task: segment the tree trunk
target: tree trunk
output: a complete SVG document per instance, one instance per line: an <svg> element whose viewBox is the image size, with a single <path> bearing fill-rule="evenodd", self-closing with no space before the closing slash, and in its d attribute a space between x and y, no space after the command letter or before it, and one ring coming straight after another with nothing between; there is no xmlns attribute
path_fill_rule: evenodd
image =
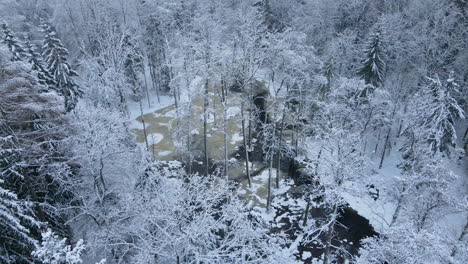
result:
<svg viewBox="0 0 468 264"><path fill-rule="evenodd" d="M155 135L151 134L152 142L152 155L154 161L155 159L155 143L154 136Z"/></svg>
<svg viewBox="0 0 468 264"><path fill-rule="evenodd" d="M317 160L315 164L315 173L314 177L317 177L318 172L318 168L321 156L322 154L323 146L322 144L317 155Z"/></svg>
<svg viewBox="0 0 468 264"><path fill-rule="evenodd" d="M459 237L458 241L462 241L464 237L468 232L468 218L465 224L464 228L460 236ZM454 257L456 253L457 249L456 247L452 249L451 257Z"/></svg>
<svg viewBox="0 0 468 264"><path fill-rule="evenodd" d="M400 122L398 130L396 137L399 138L401 134L403 124L403 120L400 120Z"/></svg>
<svg viewBox="0 0 468 264"><path fill-rule="evenodd" d="M253 148L252 147L252 121L253 117L252 114L254 109L253 100L254 100L253 95L253 86L254 85L250 84L250 88L249 107L249 111L248 130L248 141L249 149Z"/></svg>
<svg viewBox="0 0 468 264"><path fill-rule="evenodd" d="M271 202L272 198L271 189L272 173L273 159L273 153L271 153L269 159L269 168L268 185L267 203L267 212L270 212Z"/></svg>
<svg viewBox="0 0 468 264"><path fill-rule="evenodd" d="M404 185L402 190L399 196L396 209L395 210L392 217L392 220L389 226L391 227L396 221L399 215L399 213L401 209L402 204L404 196L404 192L406 191L406 185Z"/></svg>
<svg viewBox="0 0 468 264"><path fill-rule="evenodd" d="M327 239L325 245L324 260L323 264L328 264L329 262L329 258L332 240L336 222L337 216L338 207L335 205L334 204L332 219L330 223L330 229L328 233L327 234Z"/></svg>
<svg viewBox="0 0 468 264"><path fill-rule="evenodd" d="M152 81L152 86L155 91L157 98L159 104L160 102L160 96L159 92L160 92L158 87L154 70L155 70L152 64L153 63L149 63L150 73ZM156 86L155 84L156 82Z"/></svg>
<svg viewBox="0 0 468 264"><path fill-rule="evenodd" d="M303 226L306 226L307 224L309 211L310 209L310 205L311 201L310 199L311 198L307 199L307 204L306 206L304 215Z"/></svg>
<svg viewBox="0 0 468 264"><path fill-rule="evenodd" d="M245 164L248 181L249 187L250 188L252 187L251 178L249 168L249 154L247 142L245 127L244 112L244 103L242 100L241 105L241 119L242 127L243 139L243 143L245 151Z"/></svg>
<svg viewBox="0 0 468 264"><path fill-rule="evenodd" d="M388 144L389 139L391 131L391 128L389 128L385 141L384 146L381 157L380 163L379 165L379 169L383 168L382 167L385 155Z"/></svg>
<svg viewBox="0 0 468 264"><path fill-rule="evenodd" d="M208 176L209 172L209 161L208 156L207 137L207 130L208 106L209 108L208 101L208 80L206 80L205 84L205 88L204 95L205 93L204 102L204 151L205 171L205 176Z"/></svg>
<svg viewBox="0 0 468 264"><path fill-rule="evenodd" d="M280 146L281 146L284 128L285 112L285 108L283 108L282 118L281 123L281 127L279 133L279 138L278 145L277 156L276 181L276 188L279 188L280 177L281 171L281 151Z"/></svg>
<svg viewBox="0 0 468 264"><path fill-rule="evenodd" d="M379 128L379 131L377 141L375 146L374 153L377 153L378 147L380 141L381 135L381 131Z"/></svg>
<svg viewBox="0 0 468 264"><path fill-rule="evenodd" d="M188 117L188 123L187 130L188 128L187 135L187 144L188 162L188 171L190 176L192 173L192 159L191 140L191 129L192 131L191 123L192 115L191 117L192 111L191 110L192 100L190 96L189 100Z"/></svg>
<svg viewBox="0 0 468 264"><path fill-rule="evenodd" d="M146 71L145 67L143 67L143 74L145 86L145 91L147 98L147 100L149 108L151 108L151 105L149 93L147 82Z"/></svg>
<svg viewBox="0 0 468 264"><path fill-rule="evenodd" d="M228 176L228 149L227 120L227 97L225 84L223 79L221 82L221 95L223 111L223 124L224 144L224 174L227 178Z"/></svg>
<svg viewBox="0 0 468 264"><path fill-rule="evenodd" d="M147 137L146 126L145 124L143 110L141 100L139 102L141 118L142 122L144 135L146 147L147 150L149 150L149 147Z"/></svg>
<svg viewBox="0 0 468 264"><path fill-rule="evenodd" d="M225 174L224 172L225 176L228 176L228 146L227 127L227 115L226 102L224 102L223 105L223 123L224 141L224 164L225 170L224 168Z"/></svg>
<svg viewBox="0 0 468 264"><path fill-rule="evenodd" d="M272 125L271 123L272 129L272 134L271 136L273 140L273 146L270 146L270 149L268 153L269 155L269 171L268 190L268 191L267 211L269 211L271 204L272 195L271 192L271 184L273 168L273 164L274 158L275 148L277 148L276 131L276 124L275 122L276 118L274 115L272 118ZM279 182L277 177L277 183L279 186Z"/></svg>
<svg viewBox="0 0 468 264"><path fill-rule="evenodd" d="M468 153L468 142L467 138L468 132L468 127L467 127L464 134L463 139L465 143L464 144L465 155L467 155Z"/></svg>

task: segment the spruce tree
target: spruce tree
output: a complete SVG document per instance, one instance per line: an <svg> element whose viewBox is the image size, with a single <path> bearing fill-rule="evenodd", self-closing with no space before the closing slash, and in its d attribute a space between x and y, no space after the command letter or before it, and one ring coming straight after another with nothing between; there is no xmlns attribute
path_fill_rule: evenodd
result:
<svg viewBox="0 0 468 264"><path fill-rule="evenodd" d="M131 87L134 94L136 96L139 98L142 96L139 83L138 82L138 73L144 72L143 57L138 47L134 44L134 40L128 35L125 35L123 43L123 47L126 51L126 56L124 65L125 69L125 74L127 78L127 81Z"/></svg>
<svg viewBox="0 0 468 264"><path fill-rule="evenodd" d="M78 85L75 83L74 78L78 76L77 72L73 70L67 61L68 52L58 37L54 28L50 25L44 22L41 26L45 35L43 42L43 56L45 59L47 65L47 69L52 76L59 92L64 96L65 102L65 109L69 111L73 110L79 97L82 93Z"/></svg>
<svg viewBox="0 0 468 264"><path fill-rule="evenodd" d="M2 42L7 45L8 49L10 50L13 55L12 60L15 61L20 61L24 58L25 51L18 39L13 35L10 29L7 24L6 25L5 23L1 25L2 32L3 34L3 38Z"/></svg>
<svg viewBox="0 0 468 264"><path fill-rule="evenodd" d="M362 61L362 65L358 72L359 75L365 80L366 84L371 84L375 86L378 86L382 84L384 80L384 76L386 69L386 63L385 58L386 58L384 45L383 42L383 32L381 28L382 27L378 27L375 33L371 35L368 42L367 47L364 52L365 57Z"/></svg>
<svg viewBox="0 0 468 264"><path fill-rule="evenodd" d="M36 72L39 84L46 86L51 89L56 89L56 84L53 77L44 65L43 59L41 54L37 51L37 47L28 40L27 40L25 44L25 55L28 61L32 66L32 70Z"/></svg>
<svg viewBox="0 0 468 264"><path fill-rule="evenodd" d="M30 229L32 226L36 227L40 225L33 216L32 211L28 202L20 200L14 192L6 188L6 178L16 177L20 181L23 176L19 172L16 164L11 161L16 160L12 157L19 154L15 148L13 142L13 136L8 136L4 137L0 136L0 238L0 263L27 263L31 261L30 253L34 248L36 241L32 235ZM0 124L1 128L5 128L5 124Z"/></svg>
<svg viewBox="0 0 468 264"><path fill-rule="evenodd" d="M422 126L422 133L429 144L433 153L440 151L450 156L451 153L456 146L457 134L456 136L455 121L458 119L464 119L464 111L455 98L456 95L459 94L459 86L454 78L454 73L452 71L444 84L437 75L433 78L428 78L429 83L423 91L423 96L426 100L423 103L422 113L424 116Z"/></svg>
<svg viewBox="0 0 468 264"><path fill-rule="evenodd" d="M8 257L19 256L11 261L4 261L0 258L0 263L35 263L21 258L30 258L30 253L33 248L28 237L33 237L39 234L39 222L47 222L58 228L63 226L63 219L54 206L71 198L64 195L61 182L54 180L57 175L68 171L68 157L65 152L57 148L67 134L68 125L61 115L63 111L61 98L54 92L43 92L35 77L30 71L30 67L25 61L11 61L12 54L5 45L1 43L0 48L0 164L0 256Z"/></svg>
<svg viewBox="0 0 468 264"><path fill-rule="evenodd" d="M319 91L322 96L322 97L328 94L329 93L331 88L332 82L336 75L335 70L335 62L333 57L331 57L325 64L323 68L323 74L326 79L326 83L322 84L319 88Z"/></svg>

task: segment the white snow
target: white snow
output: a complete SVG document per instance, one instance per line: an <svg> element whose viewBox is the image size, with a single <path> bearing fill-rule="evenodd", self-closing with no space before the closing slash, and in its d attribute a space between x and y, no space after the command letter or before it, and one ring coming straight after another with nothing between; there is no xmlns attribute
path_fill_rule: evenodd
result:
<svg viewBox="0 0 468 264"><path fill-rule="evenodd" d="M234 133L231 137L231 143L232 145L236 145L237 143L242 141L243 139L243 138L240 134L236 132L237 133Z"/></svg>
<svg viewBox="0 0 468 264"><path fill-rule="evenodd" d="M165 137L161 134L157 133L153 133L148 135L148 143L151 144L157 144L163 140L164 138Z"/></svg>
<svg viewBox="0 0 468 264"><path fill-rule="evenodd" d="M173 97L167 96L160 96L160 102L157 101L157 98L151 98L151 93L150 95L151 101L151 106L149 106L146 99L143 99L142 102L143 114L146 114L151 113L171 105L175 103ZM134 120L141 115L139 102L136 102L129 99L128 105L129 117L130 120Z"/></svg>
<svg viewBox="0 0 468 264"><path fill-rule="evenodd" d="M160 151L162 152L158 152L158 156L166 156L172 153L171 151Z"/></svg>
<svg viewBox="0 0 468 264"><path fill-rule="evenodd" d="M226 110L227 114L228 119L229 118L234 117L240 114L241 110L239 107L235 106L231 107L230 107Z"/></svg>

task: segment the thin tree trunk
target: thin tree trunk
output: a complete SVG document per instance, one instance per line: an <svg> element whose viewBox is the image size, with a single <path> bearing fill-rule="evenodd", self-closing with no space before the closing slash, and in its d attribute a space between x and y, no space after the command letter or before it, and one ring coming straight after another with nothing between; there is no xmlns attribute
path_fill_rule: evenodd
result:
<svg viewBox="0 0 468 264"><path fill-rule="evenodd" d="M384 159L387 148L390 135L391 132L391 128L389 128L385 141L384 146L382 153L380 162L379 167L379 169L381 169L383 164Z"/></svg>
<svg viewBox="0 0 468 264"><path fill-rule="evenodd" d="M465 155L467 155L468 153L468 141L466 140L468 135L468 127L467 127L464 134L463 139L465 143L464 145Z"/></svg>
<svg viewBox="0 0 468 264"><path fill-rule="evenodd" d="M144 67L143 72L143 74L145 86L145 91L147 98L147 100L149 108L151 108L151 105L149 93L147 82L146 74L146 70L144 66L143 69Z"/></svg>
<svg viewBox="0 0 468 264"><path fill-rule="evenodd" d="M308 221L308 217L309 213L311 200L309 199L307 200L307 204L306 206L304 215L303 226L306 226Z"/></svg>
<svg viewBox="0 0 468 264"><path fill-rule="evenodd" d="M191 122L192 116L191 117L192 112L191 110L192 100L190 96L189 100L188 119L188 124L187 145L188 159L188 163L189 169L188 167L189 175L193 174L192 173L192 160L191 143L191 130L192 130L191 126Z"/></svg>
<svg viewBox="0 0 468 264"><path fill-rule="evenodd" d="M269 168L268 185L267 203L267 212L270 212L271 202L272 198L271 189L272 174L273 158L273 153L270 153L269 162Z"/></svg>
<svg viewBox="0 0 468 264"><path fill-rule="evenodd" d="M228 146L227 127L227 111L226 102L223 102L223 121L224 143L224 165L225 169L224 170L225 172L225 176L228 176Z"/></svg>
<svg viewBox="0 0 468 264"><path fill-rule="evenodd" d="M362 134L364 134L367 129L368 126L371 120L373 112L373 108L372 107L368 117L363 129Z"/></svg>
<svg viewBox="0 0 468 264"><path fill-rule="evenodd" d="M148 151L149 149L149 147L147 137L146 126L145 124L143 110L141 100L139 100L140 111L141 117L143 128L144 135L146 147Z"/></svg>
<svg viewBox="0 0 468 264"><path fill-rule="evenodd" d="M249 110L248 129L248 141L249 149L253 148L252 147L252 118L253 120L252 114L254 109L253 100L254 100L253 95L253 86L254 85L250 84L250 91L249 106Z"/></svg>
<svg viewBox="0 0 468 264"><path fill-rule="evenodd" d="M400 120L400 122L398 130L396 137L399 138L400 137L403 124L403 120Z"/></svg>
<svg viewBox="0 0 468 264"><path fill-rule="evenodd" d="M223 121L224 151L224 174L227 178L228 176L228 149L227 120L227 93L224 80L222 80L221 83L221 96L223 111Z"/></svg>
<svg viewBox="0 0 468 264"><path fill-rule="evenodd" d="M389 226L391 227L396 221L399 215L403 201L404 195L405 190L406 192L406 185L404 185L402 191L399 196L396 209L395 210L392 217L392 220Z"/></svg>
<svg viewBox="0 0 468 264"><path fill-rule="evenodd" d="M462 241L464 237L468 232L468 218L465 224L464 228L460 236L459 235L458 241ZM453 248L451 255L451 257L454 257L457 251L457 247Z"/></svg>
<svg viewBox="0 0 468 264"><path fill-rule="evenodd" d="M152 142L152 155L154 161L155 159L155 145L154 136L155 135L151 134Z"/></svg>
<svg viewBox="0 0 468 264"><path fill-rule="evenodd" d="M249 168L249 154L247 142L245 127L244 112L244 103L242 100L241 105L241 119L242 127L243 139L243 143L245 151L245 164L248 181L249 187L250 188L252 187L251 178Z"/></svg>
<svg viewBox="0 0 468 264"><path fill-rule="evenodd" d="M381 131L379 128L379 131L377 141L375 146L374 153L377 153L378 147L380 141L381 135Z"/></svg>
<svg viewBox="0 0 468 264"><path fill-rule="evenodd" d="M331 226L327 235L327 238L325 246L326 246L324 254L324 264L328 264L329 262L329 258L332 240L336 222L338 206L334 205L332 219L330 223Z"/></svg>
<svg viewBox="0 0 468 264"><path fill-rule="evenodd" d="M208 101L208 81L207 79L205 83L205 87L204 108L204 148L205 172L205 176L208 176L209 172L209 162L208 155L207 136L207 130L208 106L209 108Z"/></svg>
<svg viewBox="0 0 468 264"><path fill-rule="evenodd" d="M362 151L360 156L363 156L365 153L367 149L367 143L368 143L367 139L364 139L364 142L363 151Z"/></svg>
<svg viewBox="0 0 468 264"><path fill-rule="evenodd" d="M155 74L155 70L152 64L153 63L149 63L150 73L152 81L152 86L155 91L157 98L159 104L160 102L160 93L157 82Z"/></svg>
<svg viewBox="0 0 468 264"><path fill-rule="evenodd" d="M274 120L276 120L276 118L277 117L273 116L272 120L272 132L273 146L271 146L271 148L269 152L269 171L268 190L268 196L267 207L267 211L269 211L271 205L271 201L272 197L271 196L271 182L273 169L274 153L275 147L279 147L275 144L277 144L276 135L276 124Z"/></svg>
<svg viewBox="0 0 468 264"><path fill-rule="evenodd" d="M318 172L318 168L321 156L322 154L323 146L322 144L317 155L317 160L315 164L315 175L313 176L317 177Z"/></svg>
<svg viewBox="0 0 468 264"><path fill-rule="evenodd" d="M285 112L285 108L283 108L282 118L281 123L281 127L279 133L279 138L278 145L277 156L276 181L276 188L279 188L280 177L281 171L281 151L280 146L281 146L284 129Z"/></svg>

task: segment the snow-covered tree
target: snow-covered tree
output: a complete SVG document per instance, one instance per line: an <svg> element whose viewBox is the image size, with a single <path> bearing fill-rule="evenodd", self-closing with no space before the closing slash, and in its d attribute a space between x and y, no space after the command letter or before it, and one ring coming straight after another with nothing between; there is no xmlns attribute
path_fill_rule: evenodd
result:
<svg viewBox="0 0 468 264"><path fill-rule="evenodd" d="M86 248L83 240L81 239L77 241L73 248L67 243L66 238L61 239L58 235L54 234L49 228L46 231L42 233L42 240L40 244L36 245L36 249L32 253L33 256L43 263L58 264L78 264L83 263L82 256ZM103 259L95 264L105 264L107 259Z"/></svg>
<svg viewBox="0 0 468 264"><path fill-rule="evenodd" d="M0 244L0 261L4 263L33 263L30 254L36 243L36 240L30 229L31 227L36 228L41 224L34 218L34 214L31 209L32 203L18 199L17 195L4 187L6 179L11 179L12 173L19 181L23 177L18 170L19 164L15 164L14 155L18 155L18 151L15 147L13 136L0 137L0 237L2 238ZM0 123L3 130L6 124Z"/></svg>
<svg viewBox="0 0 468 264"><path fill-rule="evenodd" d="M72 250L71 246L66 244L66 238L61 239L49 229L47 231L42 233L42 241L32 253L33 255L43 263L58 264L77 264L82 263L81 255L85 249L83 240L79 240L76 244Z"/></svg>
<svg viewBox="0 0 468 264"><path fill-rule="evenodd" d="M382 84L384 80L386 69L386 55L383 31L379 25L375 32L370 36L365 50L364 51L364 59L362 60L362 64L358 72L359 75L365 80L366 84L371 84L375 86L378 86Z"/></svg>
<svg viewBox="0 0 468 264"><path fill-rule="evenodd" d="M465 118L463 109L455 99L460 93L460 87L455 80L452 72L447 80L448 81L442 82L437 75L433 78L428 78L428 85L424 87L420 95L422 102L417 110L417 115L421 118L420 131L422 137L424 137L433 152L441 152L446 154L450 157L456 150L456 143L457 138L455 126L456 121Z"/></svg>
<svg viewBox="0 0 468 264"><path fill-rule="evenodd" d="M31 209L42 223L48 221L55 226L62 226L63 220L55 209L55 205L67 201L67 197L63 195L61 182L55 180L57 175L70 173L68 161L66 153L60 151L58 147L66 132L67 124L62 115L63 111L62 100L54 91L44 91L42 86L38 84L31 70L31 66L23 62L10 60L11 55L5 46L0 46L0 90L1 122L0 137L12 137L16 151L13 155L9 156L9 163L16 169L3 172L2 179L7 189L16 194L19 200L32 203ZM9 145L2 145L2 152L4 147Z"/></svg>
<svg viewBox="0 0 468 264"><path fill-rule="evenodd" d="M2 41L8 48L13 55L12 60L16 61L20 61L24 59L25 54L25 50L21 43L20 42L13 34L7 24L3 23L1 26L2 31L3 35Z"/></svg>
<svg viewBox="0 0 468 264"><path fill-rule="evenodd" d="M60 180L70 186L68 190L73 193L80 206L71 207L69 213L79 219L83 218L92 219L97 226L104 224L108 221L108 211L103 208L112 208L111 199L118 199L132 190L128 185L133 185L140 172L141 157L137 147L127 129L126 124L121 121L125 118L118 111L106 109L100 106L96 107L81 101L72 113L72 120L70 124L73 131L63 145L71 154L72 160L81 166L75 170L78 177L71 177L67 175L63 175Z"/></svg>
<svg viewBox="0 0 468 264"><path fill-rule="evenodd" d="M306 154L307 159L302 161L305 165L309 175L312 175L310 181L318 183L306 194L309 201L314 207L320 208L326 212L325 216L315 220L316 225L310 224L304 228L304 241L321 244L324 250L323 263L332 263L335 256L343 256L343 249L335 246L336 236L336 227L340 224L338 220L342 212L342 209L347 206L346 196L361 197L365 195L363 186L367 183L365 171L366 169L366 158L360 155L359 149L355 147L362 144L361 137L357 134L343 129L343 127L334 123L336 127L329 128L327 136L324 139L308 137L306 148L310 151ZM321 140L321 146L317 146L316 140ZM309 214L308 209L307 205L305 214Z"/></svg>
<svg viewBox="0 0 468 264"><path fill-rule="evenodd" d="M25 44L25 57L28 62L32 65L32 70L36 72L38 81L40 84L52 89L56 90L56 84L54 79L44 64L42 56L39 52L37 47L28 39Z"/></svg>
<svg viewBox="0 0 468 264"><path fill-rule="evenodd" d="M441 232L430 232L424 231L420 232L416 232L410 221L404 225L389 229L377 237L368 238L364 239L360 254L354 262L358 264L375 264L386 263L391 264L406 263L425 264L454 263L451 254L455 242L441 236ZM455 263L464 263L468 259L465 259ZM459 246L467 243L462 242L458 242ZM438 231L444 230L443 228Z"/></svg>
<svg viewBox="0 0 468 264"><path fill-rule="evenodd" d="M126 207L128 218L113 224L111 231L102 234L108 241L108 246L115 249L117 262L147 263L153 261L164 263L168 262L187 263L288 263L292 260L280 246L283 242L280 236L268 234L265 224L258 216L257 212L247 210L240 200L231 191L231 185L226 179L211 177L189 176L184 179L172 177L168 179L169 174L155 171L149 173L139 184L139 190L133 197L129 197Z"/></svg>
<svg viewBox="0 0 468 264"><path fill-rule="evenodd" d="M67 63L68 51L59 39L55 30L50 24L43 22L41 26L42 27L42 31L45 35L42 44L43 56L47 65L47 68L53 78L58 90L65 100L65 109L69 111L73 110L79 98L82 94L81 90L74 80L79 74Z"/></svg>
<svg viewBox="0 0 468 264"><path fill-rule="evenodd" d="M140 75L144 70L143 57L134 40L130 35L125 35L123 39L123 49L126 51L124 65L124 71L128 82L132 88L134 96L140 100L143 95L142 93L143 91L141 87L142 85L140 81Z"/></svg>

